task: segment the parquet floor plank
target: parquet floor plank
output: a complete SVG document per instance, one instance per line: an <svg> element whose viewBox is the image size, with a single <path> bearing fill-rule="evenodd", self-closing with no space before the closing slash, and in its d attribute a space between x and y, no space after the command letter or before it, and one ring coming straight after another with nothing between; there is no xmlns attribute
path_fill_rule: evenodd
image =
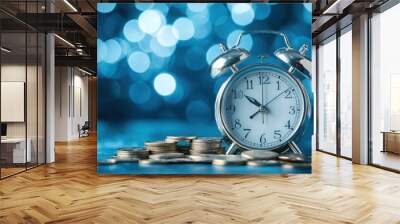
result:
<svg viewBox="0 0 400 224"><path fill-rule="evenodd" d="M240 175L208 176L167 176L97 175L96 170L96 141L95 136L68 143L56 144L56 163L36 168L10 178L0 181L0 223L122 223L211 223L215 224L236 223L379 223L400 223L400 175L368 166L355 165L348 161L318 152L313 154L313 175L258 175L246 176Z"/></svg>

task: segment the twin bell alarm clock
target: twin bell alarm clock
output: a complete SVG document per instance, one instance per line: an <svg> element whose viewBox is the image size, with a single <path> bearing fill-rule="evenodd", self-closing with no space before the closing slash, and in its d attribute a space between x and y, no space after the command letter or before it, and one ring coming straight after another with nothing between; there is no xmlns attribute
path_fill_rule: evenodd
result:
<svg viewBox="0 0 400 224"><path fill-rule="evenodd" d="M305 88L298 78L293 74L296 70L307 79L310 79L311 61L305 57L307 46L303 45L300 50L292 48L287 36L281 32L266 30L253 31L241 33L232 48L228 49L220 43L221 54L211 63L211 76L216 79L230 71L231 74L222 85L217 94L215 105L215 116L218 127L230 144L225 154L234 154L244 150L269 150L282 153L290 150L301 155L302 151L296 143L295 139L303 134L302 130L307 116L311 116L309 97ZM286 64L287 69L282 66L266 63L261 60L245 66L241 66L242 62L253 56L245 49L239 47L242 36L250 34L268 34L283 38L285 46L275 51L274 56Z"/></svg>

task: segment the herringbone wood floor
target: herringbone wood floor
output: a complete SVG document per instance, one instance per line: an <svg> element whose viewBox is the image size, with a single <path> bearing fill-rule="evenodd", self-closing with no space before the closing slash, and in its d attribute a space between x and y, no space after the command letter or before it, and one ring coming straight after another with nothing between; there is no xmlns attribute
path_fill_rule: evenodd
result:
<svg viewBox="0 0 400 224"><path fill-rule="evenodd" d="M231 223L392 223L400 223L400 175L371 167L354 165L348 161L317 152L313 156L313 175L291 175L287 177L275 175L261 176L100 176L96 174L96 139L92 137L80 141L57 145L57 163L40 167L10 178L0 181L0 223L153 223L216 223L220 224Z"/></svg>

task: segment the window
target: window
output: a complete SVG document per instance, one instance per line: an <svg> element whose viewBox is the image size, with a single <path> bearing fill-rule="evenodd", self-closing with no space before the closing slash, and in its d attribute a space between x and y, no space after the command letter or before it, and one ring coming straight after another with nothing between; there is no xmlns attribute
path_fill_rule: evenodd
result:
<svg viewBox="0 0 400 224"><path fill-rule="evenodd" d="M344 30L342 35L340 37L340 154L345 157L352 158L352 36L351 27L349 27L348 30Z"/></svg>
<svg viewBox="0 0 400 224"><path fill-rule="evenodd" d="M400 71L398 55L400 51L400 47L399 43L400 35L397 28L400 20L400 4L399 4L379 14L374 15L371 20L371 24L372 34L371 38L372 42L371 51L372 68L371 75L371 102L370 100L371 108L370 114L371 126L372 153L371 155L373 164L397 170L400 170L400 103L399 99L400 93Z"/></svg>
<svg viewBox="0 0 400 224"><path fill-rule="evenodd" d="M321 150L332 153L336 153L336 125L336 79L337 75L336 70L336 39L333 37L325 43L321 44L318 49L318 64L319 62L318 71L318 119L318 149Z"/></svg>

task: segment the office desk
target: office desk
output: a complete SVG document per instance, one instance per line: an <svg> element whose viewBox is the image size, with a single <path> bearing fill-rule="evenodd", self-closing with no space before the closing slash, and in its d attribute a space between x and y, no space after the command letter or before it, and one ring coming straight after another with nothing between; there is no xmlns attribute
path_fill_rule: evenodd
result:
<svg viewBox="0 0 400 224"><path fill-rule="evenodd" d="M26 142L29 144L25 144L25 138L7 138L5 139L1 139L1 157L6 160L6 163L13 163L17 164L20 163L31 162L31 140L29 137ZM25 152L25 145L27 145L26 150Z"/></svg>
<svg viewBox="0 0 400 224"><path fill-rule="evenodd" d="M383 134L383 152L390 152L398 154L400 154L400 132L398 131L385 131L387 132L382 132Z"/></svg>

